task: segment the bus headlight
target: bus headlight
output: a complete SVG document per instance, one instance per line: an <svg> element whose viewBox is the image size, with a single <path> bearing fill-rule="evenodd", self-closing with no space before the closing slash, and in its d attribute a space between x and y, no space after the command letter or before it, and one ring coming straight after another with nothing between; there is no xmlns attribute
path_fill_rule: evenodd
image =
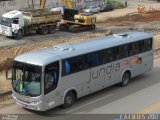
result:
<svg viewBox="0 0 160 120"><path fill-rule="evenodd" d="M42 101L39 100L31 102L32 105L35 105L40 103Z"/></svg>

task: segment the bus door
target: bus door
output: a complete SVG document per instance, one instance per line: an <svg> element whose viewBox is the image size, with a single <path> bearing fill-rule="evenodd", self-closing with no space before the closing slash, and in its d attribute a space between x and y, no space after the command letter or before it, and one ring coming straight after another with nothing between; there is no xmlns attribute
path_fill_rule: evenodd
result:
<svg viewBox="0 0 160 120"><path fill-rule="evenodd" d="M53 63L52 63L46 66L45 69L44 82L44 86L45 102L45 106L47 109L51 108L56 104L54 103L58 104L59 102L59 95L55 92L53 91L57 88L59 77L59 63L58 61Z"/></svg>

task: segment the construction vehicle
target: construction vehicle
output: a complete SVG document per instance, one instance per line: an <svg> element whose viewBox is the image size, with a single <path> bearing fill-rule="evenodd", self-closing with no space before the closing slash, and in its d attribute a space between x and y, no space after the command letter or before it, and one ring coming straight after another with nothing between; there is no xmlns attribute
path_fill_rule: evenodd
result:
<svg viewBox="0 0 160 120"><path fill-rule="evenodd" d="M59 12L51 12L44 10L39 10L41 9L36 10L32 9L34 10L14 10L9 12L2 15L0 22L0 34L2 34L9 37L16 37L17 35L15 35L15 31L19 31L18 32L18 38L22 38L24 34L32 33L32 31L36 31L36 32L44 35L50 33L54 33L56 29L57 25L57 22L61 21L62 17L61 13Z"/></svg>
<svg viewBox="0 0 160 120"><path fill-rule="evenodd" d="M74 32L78 31L83 30L95 29L96 18L95 16L90 14L91 13L79 13L77 9L74 9L74 5L72 1L70 0L63 0L61 1L67 5L67 8L64 9L63 19L59 26L59 30ZM46 1L47 0L40 0L40 9L44 9Z"/></svg>

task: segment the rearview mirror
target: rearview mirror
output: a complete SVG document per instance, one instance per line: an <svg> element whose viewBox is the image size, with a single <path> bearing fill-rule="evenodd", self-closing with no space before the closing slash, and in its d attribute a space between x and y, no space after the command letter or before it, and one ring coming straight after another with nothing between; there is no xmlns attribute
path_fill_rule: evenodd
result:
<svg viewBox="0 0 160 120"><path fill-rule="evenodd" d="M6 80L11 80L12 78L12 71L11 67L13 62L12 58L7 58L5 62L5 68Z"/></svg>
<svg viewBox="0 0 160 120"><path fill-rule="evenodd" d="M11 69L7 69L5 70L6 76L6 80L12 80L12 70Z"/></svg>

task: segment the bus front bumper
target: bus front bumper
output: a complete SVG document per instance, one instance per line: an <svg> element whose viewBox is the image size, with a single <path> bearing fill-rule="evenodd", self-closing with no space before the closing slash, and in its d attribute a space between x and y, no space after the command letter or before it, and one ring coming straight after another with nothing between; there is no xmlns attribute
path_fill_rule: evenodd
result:
<svg viewBox="0 0 160 120"><path fill-rule="evenodd" d="M13 93L12 96L14 100L16 103L17 104L25 108L37 111L44 111L43 106L43 102L41 101L35 101L28 103L22 101L16 98L16 97Z"/></svg>

